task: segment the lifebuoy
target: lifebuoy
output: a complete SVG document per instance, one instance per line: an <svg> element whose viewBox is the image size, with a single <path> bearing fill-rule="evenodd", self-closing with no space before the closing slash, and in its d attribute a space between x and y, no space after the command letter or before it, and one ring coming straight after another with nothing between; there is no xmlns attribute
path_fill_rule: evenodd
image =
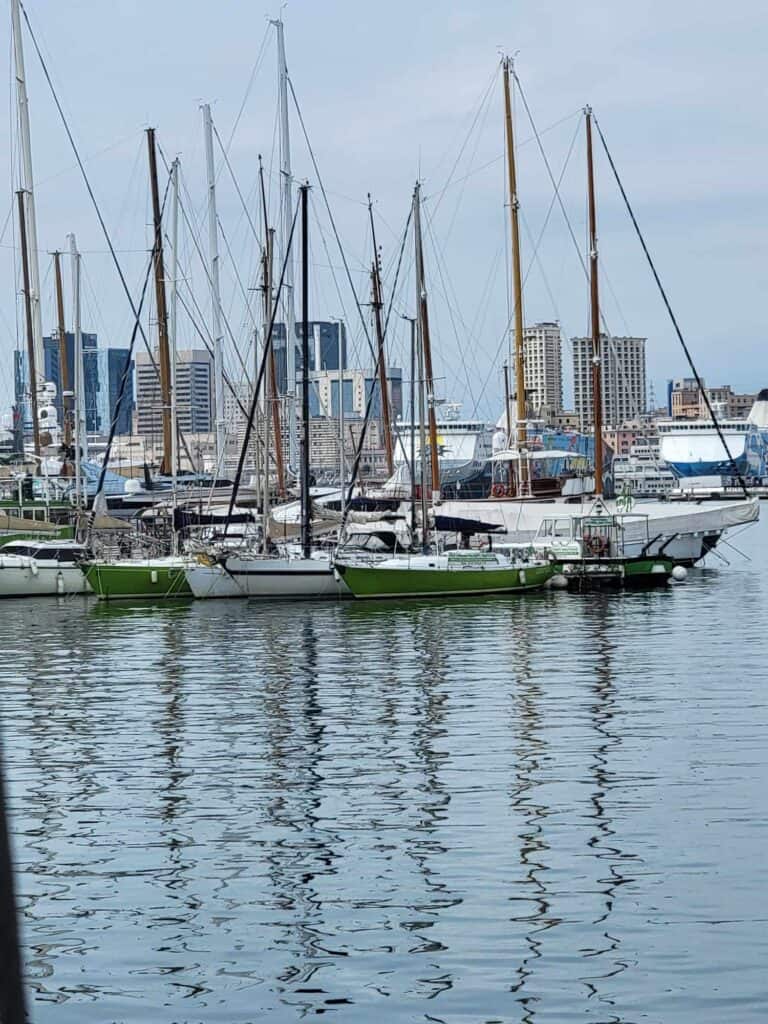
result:
<svg viewBox="0 0 768 1024"><path fill-rule="evenodd" d="M506 492L506 488L501 483L496 483L492 485L491 493L492 497L499 498L505 496Z"/></svg>

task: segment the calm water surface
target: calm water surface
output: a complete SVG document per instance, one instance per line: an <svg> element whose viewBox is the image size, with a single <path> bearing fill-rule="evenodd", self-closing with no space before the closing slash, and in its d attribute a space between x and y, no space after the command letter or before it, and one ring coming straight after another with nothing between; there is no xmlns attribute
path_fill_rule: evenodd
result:
<svg viewBox="0 0 768 1024"><path fill-rule="evenodd" d="M582 597L558 593L485 600L284 606L241 602L106 606L80 599L2 603L2 722L33 1020L41 1024L291 1022L324 1014L339 1021L424 1022L764 1022L768 1017L768 579L768 522L734 540L752 561L723 548L731 563L693 572L686 584L647 594Z"/></svg>

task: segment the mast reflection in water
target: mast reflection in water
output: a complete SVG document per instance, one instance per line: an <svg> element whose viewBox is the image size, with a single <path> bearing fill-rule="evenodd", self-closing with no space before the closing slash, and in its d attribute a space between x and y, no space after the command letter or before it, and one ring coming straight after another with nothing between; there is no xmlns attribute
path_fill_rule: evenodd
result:
<svg viewBox="0 0 768 1024"><path fill-rule="evenodd" d="M28 989L35 1024L100 1024L104 1021L287 1022L329 1013L350 1021L680 1021L735 1019L750 1024L764 1019L765 840L768 715L762 678L768 649L752 613L765 601L764 551L758 531L740 539L756 560L727 569L693 572L685 586L652 593L578 596L553 593L487 600L282 605L203 602L170 607L104 606L78 601L4 602L2 722Z"/></svg>

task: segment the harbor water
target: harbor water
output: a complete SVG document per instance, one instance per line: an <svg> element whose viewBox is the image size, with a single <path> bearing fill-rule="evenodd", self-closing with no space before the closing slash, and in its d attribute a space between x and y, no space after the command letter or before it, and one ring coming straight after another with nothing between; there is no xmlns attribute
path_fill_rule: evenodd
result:
<svg viewBox="0 0 768 1024"><path fill-rule="evenodd" d="M292 1022L323 1015L340 1022L468 1022L763 1023L768 1011L768 521L732 540L748 559L727 546L684 583L645 593L579 595L557 592L485 599L276 604L239 601L109 605L81 598L2 602L2 729L28 990L35 1024Z"/></svg>

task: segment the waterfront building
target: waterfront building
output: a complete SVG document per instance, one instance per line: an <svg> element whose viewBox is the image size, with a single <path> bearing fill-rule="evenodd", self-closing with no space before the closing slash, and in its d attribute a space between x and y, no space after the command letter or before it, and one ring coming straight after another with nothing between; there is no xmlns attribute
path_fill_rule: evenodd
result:
<svg viewBox="0 0 768 1024"><path fill-rule="evenodd" d="M309 369L313 374L339 370L339 355L341 355L341 369L347 369L347 345L345 325L339 321L309 321ZM277 383L279 393L284 394L287 389L286 329L285 323L275 323L273 329L273 345L275 357ZM303 325L298 321L294 326L295 340L295 359L297 382L302 371L301 345Z"/></svg>
<svg viewBox="0 0 768 1024"><path fill-rule="evenodd" d="M108 434L116 413L116 434L130 434L134 401L134 362L127 348L104 348L98 350L96 355L97 373L96 416L97 425L95 429L104 434ZM128 371L122 398L118 405L121 383L128 362Z"/></svg>
<svg viewBox="0 0 768 1024"><path fill-rule="evenodd" d="M524 363L524 384L527 406L533 418L549 420L563 409L562 359L562 343L560 325L556 322L542 322L524 327L523 335ZM513 365L511 377L511 385L514 391L515 369Z"/></svg>
<svg viewBox="0 0 768 1024"><path fill-rule="evenodd" d="M695 378L679 378L668 381L667 392L668 398L667 415L676 420L706 418L710 417L707 405ZM737 420L747 418L757 398L756 393L735 393L731 385L723 385L709 388L701 381L707 398L717 418Z"/></svg>
<svg viewBox="0 0 768 1024"><path fill-rule="evenodd" d="M97 395L99 384L97 360L97 334L82 332L83 348L86 429L90 432L98 431ZM27 356L25 351L14 350L14 396L16 406L21 409L25 436L30 436L32 431L31 408L29 398L29 375L27 369ZM55 406L59 423L63 423L63 400L61 382L59 345L57 336L45 336L44 340L44 359L43 374L45 380L56 386ZM74 390L74 335L68 331L65 335L65 348L70 386L70 390Z"/></svg>
<svg viewBox="0 0 768 1024"><path fill-rule="evenodd" d="M183 433L208 433L214 429L214 415L212 383L212 358L206 350L179 350L176 355L176 404L178 428ZM155 437L162 436L162 405L158 363L159 355L155 349L154 365L147 352L138 352L136 359L136 433Z"/></svg>
<svg viewBox="0 0 768 1024"><path fill-rule="evenodd" d="M600 334L601 384L604 427L618 426L645 414L647 393L645 351L646 338L637 337L610 337ZM574 403L581 430L587 430L593 426L592 351L592 338L579 337L571 339L573 364Z"/></svg>
<svg viewBox="0 0 768 1024"><path fill-rule="evenodd" d="M700 416L701 404L701 396L698 384L695 378L678 378L668 381L668 415L674 419L696 419Z"/></svg>

